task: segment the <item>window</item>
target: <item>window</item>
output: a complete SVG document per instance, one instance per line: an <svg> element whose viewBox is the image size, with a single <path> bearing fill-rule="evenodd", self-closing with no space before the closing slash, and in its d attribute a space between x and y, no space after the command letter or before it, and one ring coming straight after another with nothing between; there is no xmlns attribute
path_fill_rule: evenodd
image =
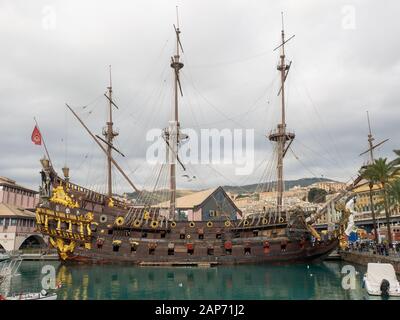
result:
<svg viewBox="0 0 400 320"><path fill-rule="evenodd" d="M214 255L214 248L208 248L207 250L207 254L210 255Z"/></svg>
<svg viewBox="0 0 400 320"><path fill-rule="evenodd" d="M16 226L17 220L18 219L12 218L11 221L11 226Z"/></svg>
<svg viewBox="0 0 400 320"><path fill-rule="evenodd" d="M114 252L118 252L120 247L119 245L113 245L113 250Z"/></svg>
<svg viewBox="0 0 400 320"><path fill-rule="evenodd" d="M0 218L0 226L3 226L4 224L4 218Z"/></svg>
<svg viewBox="0 0 400 320"><path fill-rule="evenodd" d="M142 232L142 238L147 238L147 232Z"/></svg>
<svg viewBox="0 0 400 320"><path fill-rule="evenodd" d="M160 238L165 238L166 236L166 232L165 231L161 231L160 236Z"/></svg>
<svg viewBox="0 0 400 320"><path fill-rule="evenodd" d="M251 248L249 247L245 247L244 250L244 254L246 255L250 255L251 253Z"/></svg>
<svg viewBox="0 0 400 320"><path fill-rule="evenodd" d="M215 217L216 215L216 214L215 210L209 210L209 216L211 217Z"/></svg>
<svg viewBox="0 0 400 320"><path fill-rule="evenodd" d="M113 234L113 229L108 229L108 234L111 235Z"/></svg>
<svg viewBox="0 0 400 320"><path fill-rule="evenodd" d="M155 253L155 248L154 247L150 247L149 250L149 255L154 255Z"/></svg>

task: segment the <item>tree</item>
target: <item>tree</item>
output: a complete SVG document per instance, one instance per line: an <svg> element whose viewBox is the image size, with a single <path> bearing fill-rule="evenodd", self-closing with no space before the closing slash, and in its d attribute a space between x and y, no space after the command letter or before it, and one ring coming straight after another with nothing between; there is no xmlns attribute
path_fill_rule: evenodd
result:
<svg viewBox="0 0 400 320"><path fill-rule="evenodd" d="M395 167L398 167L400 164L400 149L398 150L394 150L392 151L396 154L397 158L395 158L392 162L391 160L391 165Z"/></svg>
<svg viewBox="0 0 400 320"><path fill-rule="evenodd" d="M390 182L389 181L388 190L388 201L390 209L395 210L399 208L400 206L400 179L398 178L394 180Z"/></svg>
<svg viewBox="0 0 400 320"><path fill-rule="evenodd" d="M381 186L383 194L383 200L387 226L389 245L392 246L392 237L390 225L390 214L388 204L388 192L387 188L390 181L398 175L399 169L394 161L387 163L387 158L379 158L369 165L364 169L363 174L368 177L373 181L378 182Z"/></svg>
<svg viewBox="0 0 400 320"><path fill-rule="evenodd" d="M367 170L368 167L365 167L360 170L360 174L362 178L368 181L369 189L369 194L371 211L373 223L375 242L376 243L380 242L379 241L377 227L375 212L375 205L373 199L373 186L378 182L376 179L375 173L371 170Z"/></svg>
<svg viewBox="0 0 400 320"><path fill-rule="evenodd" d="M327 191L323 189L317 188L311 188L308 193L308 201L314 203L322 203L326 202L326 199Z"/></svg>

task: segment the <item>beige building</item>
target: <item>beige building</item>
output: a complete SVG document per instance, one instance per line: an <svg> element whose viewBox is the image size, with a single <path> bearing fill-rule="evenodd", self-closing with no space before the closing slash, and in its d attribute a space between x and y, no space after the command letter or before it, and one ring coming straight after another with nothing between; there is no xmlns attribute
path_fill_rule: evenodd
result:
<svg viewBox="0 0 400 320"><path fill-rule="evenodd" d="M16 182L8 178L0 177L0 251L11 251L32 248L40 248L47 247L46 240L40 233L36 232L35 217L34 209L38 202L37 192L16 184Z"/></svg>
<svg viewBox="0 0 400 320"><path fill-rule="evenodd" d="M368 220L372 219L372 214L370 198L370 192L369 185L367 181L361 181L360 186L353 190L356 194L355 203L355 210L357 214L355 218L356 221ZM374 208L375 215L378 221L386 222L386 219L384 211L382 190L380 185L374 185L372 189L372 193ZM395 207L397 208L392 208L390 216L394 218L400 217L399 207Z"/></svg>
<svg viewBox="0 0 400 320"><path fill-rule="evenodd" d="M327 181L323 181L325 182L318 182L313 184L309 186L309 190L311 188L315 188L322 189L329 193L332 193L337 192L346 188L346 184L341 182Z"/></svg>

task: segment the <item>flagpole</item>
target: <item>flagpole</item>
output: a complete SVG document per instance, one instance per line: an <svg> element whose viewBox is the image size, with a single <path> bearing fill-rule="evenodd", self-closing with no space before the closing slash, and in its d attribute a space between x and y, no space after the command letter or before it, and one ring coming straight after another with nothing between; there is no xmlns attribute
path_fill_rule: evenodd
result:
<svg viewBox="0 0 400 320"><path fill-rule="evenodd" d="M44 136L42 134L37 121L35 117L34 116L34 120L36 124L36 126L38 129L40 133L42 141L43 141L43 145L48 158L51 165L52 167L52 164L49 154L47 147L45 143Z"/></svg>

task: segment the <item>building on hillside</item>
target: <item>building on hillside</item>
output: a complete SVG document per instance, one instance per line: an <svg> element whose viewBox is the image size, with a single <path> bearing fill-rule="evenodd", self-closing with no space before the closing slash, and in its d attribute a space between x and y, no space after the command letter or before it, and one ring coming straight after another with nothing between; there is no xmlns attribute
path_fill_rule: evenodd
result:
<svg viewBox="0 0 400 320"><path fill-rule="evenodd" d="M16 182L8 178L0 177L0 251L10 251L31 248L42 248L47 247L47 240L38 232L36 232L35 217L34 209L38 202L37 192L16 184Z"/></svg>
<svg viewBox="0 0 400 320"><path fill-rule="evenodd" d="M346 188L346 184L341 182L329 181L326 181L322 182L317 182L309 186L310 190L312 188L314 188L322 189L329 193L334 193L345 189Z"/></svg>
<svg viewBox="0 0 400 320"><path fill-rule="evenodd" d="M304 201L308 198L307 197L309 189L306 187L295 187L288 190L284 191L283 196L283 198L297 198ZM268 202L277 198L277 192L270 191L268 192L261 192L259 195L260 200L266 201Z"/></svg>
<svg viewBox="0 0 400 320"><path fill-rule="evenodd" d="M196 221L224 221L228 219L235 220L241 216L241 211L223 189L222 187L215 188L193 193L176 199L176 209L178 214L179 220ZM169 201L167 201L154 206L160 208L160 214L168 216Z"/></svg>

